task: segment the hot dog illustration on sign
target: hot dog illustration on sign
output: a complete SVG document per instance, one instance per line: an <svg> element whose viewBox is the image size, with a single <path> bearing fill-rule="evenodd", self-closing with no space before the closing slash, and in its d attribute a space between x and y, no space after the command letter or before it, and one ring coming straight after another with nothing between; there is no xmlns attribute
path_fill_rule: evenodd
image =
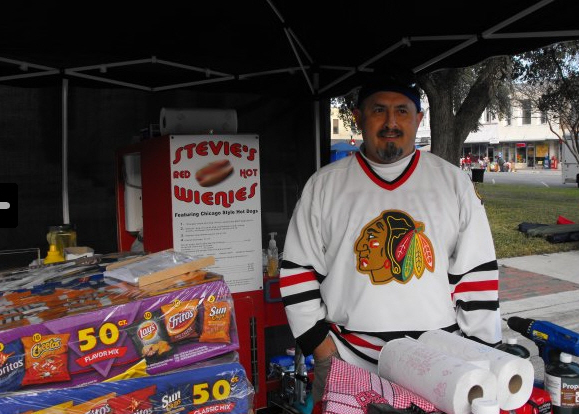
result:
<svg viewBox="0 0 579 414"><path fill-rule="evenodd" d="M201 168L195 173L195 177L201 187L208 187L213 186L222 182L233 173L233 167L230 162L231 161L224 159L226 160L219 160L211 162L207 164Z"/></svg>
<svg viewBox="0 0 579 414"><path fill-rule="evenodd" d="M413 220L407 213L396 210L388 210L383 212L364 227L355 243L354 252L357 256L357 270L362 273L369 274L372 284L384 284L394 281L405 284L414 276L420 278L426 269L433 273L435 264L434 250L429 239L424 233L425 228L424 223Z"/></svg>

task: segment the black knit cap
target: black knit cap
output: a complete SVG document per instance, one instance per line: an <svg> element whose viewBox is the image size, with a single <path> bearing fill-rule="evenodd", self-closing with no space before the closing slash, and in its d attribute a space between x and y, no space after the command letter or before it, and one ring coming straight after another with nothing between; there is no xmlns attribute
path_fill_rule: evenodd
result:
<svg viewBox="0 0 579 414"><path fill-rule="evenodd" d="M398 69L383 73L376 73L367 78L358 91L357 108L360 108L364 100L371 95L377 92L384 92L388 91L401 93L413 101L417 109L417 113L421 111L420 92L417 86L415 75L411 70Z"/></svg>

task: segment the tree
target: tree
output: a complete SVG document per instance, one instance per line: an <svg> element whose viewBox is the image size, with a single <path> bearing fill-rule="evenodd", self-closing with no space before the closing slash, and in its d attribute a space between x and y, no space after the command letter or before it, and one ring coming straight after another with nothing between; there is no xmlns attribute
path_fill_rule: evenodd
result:
<svg viewBox="0 0 579 414"><path fill-rule="evenodd" d="M334 107L338 108L338 117L342 122L345 128L350 130L353 134L358 134L362 132L358 130L352 114L353 102L355 102L355 97L353 94L349 94L349 95L333 98L331 104Z"/></svg>
<svg viewBox="0 0 579 414"><path fill-rule="evenodd" d="M579 164L579 41L572 41L552 45L516 56L514 60L514 70L516 90L518 94L530 100L532 105L546 115L550 129L570 151Z"/></svg>
<svg viewBox="0 0 579 414"><path fill-rule="evenodd" d="M428 99L430 109L431 151L452 163L457 165L462 152L462 147L469 134L478 130L480 126L480 118L486 107L497 113L505 113L508 109L505 98L511 71L511 59L507 57L493 57L477 65L465 68L445 69L422 75L418 75L419 85L424 91Z"/></svg>
<svg viewBox="0 0 579 414"><path fill-rule="evenodd" d="M508 108L506 99L512 66L512 61L510 57L501 56L490 58L479 64L472 67L445 69L423 74L418 74L417 78L419 86L427 96L430 109L431 151L457 166L461 155L463 144L470 132L477 131L480 125L480 117L485 109L489 108L496 113L506 113ZM350 95L334 100L334 105L339 106L340 117L345 125L352 125L351 108L356 96Z"/></svg>

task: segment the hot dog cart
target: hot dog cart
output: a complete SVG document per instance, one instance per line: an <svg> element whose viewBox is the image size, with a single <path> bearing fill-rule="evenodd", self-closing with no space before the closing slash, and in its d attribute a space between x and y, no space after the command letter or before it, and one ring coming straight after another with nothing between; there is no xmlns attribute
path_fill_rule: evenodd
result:
<svg viewBox="0 0 579 414"><path fill-rule="evenodd" d="M117 150L117 235L119 251L129 251L137 239L142 237L144 251L152 253L172 248L193 255L214 256L216 263L210 270L224 276L233 296L239 334L239 359L255 389L255 409L267 406L267 392L279 386L279 381L267 381L267 376L266 345L267 331L271 328L285 329L287 322L279 294L278 278L265 277L262 268L262 243L259 152L259 138L253 134L234 134L206 135L164 135L151 138ZM209 186L199 180L205 167L213 168L220 161L231 170L220 175Z"/></svg>

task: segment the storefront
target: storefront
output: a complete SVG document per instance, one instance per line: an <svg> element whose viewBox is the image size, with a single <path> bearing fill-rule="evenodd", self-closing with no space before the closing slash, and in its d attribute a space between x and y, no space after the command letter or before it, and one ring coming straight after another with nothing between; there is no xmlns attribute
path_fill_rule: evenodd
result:
<svg viewBox="0 0 579 414"><path fill-rule="evenodd" d="M550 139L541 141L513 142L481 143L465 143L462 152L463 156L470 154L472 159L476 161L480 158L488 157L491 162L501 156L506 162L510 162L514 169L558 168L558 162L552 162L561 158L561 146L557 140Z"/></svg>
<svg viewBox="0 0 579 414"><path fill-rule="evenodd" d="M556 140L545 140L543 141L537 141L506 143L498 146L500 152L502 152L504 159L514 164L515 169L522 169L551 168L551 160L559 160L561 152L560 145Z"/></svg>

